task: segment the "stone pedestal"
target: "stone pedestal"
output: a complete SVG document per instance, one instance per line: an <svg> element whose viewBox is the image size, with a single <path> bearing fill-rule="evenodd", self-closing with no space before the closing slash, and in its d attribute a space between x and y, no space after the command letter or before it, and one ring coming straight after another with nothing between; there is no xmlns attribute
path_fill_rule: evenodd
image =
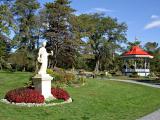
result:
<svg viewBox="0 0 160 120"><path fill-rule="evenodd" d="M54 78L47 74L43 75L41 75L37 74L37 75L32 78L34 86L35 86L35 90L39 91L44 97L45 99L50 98L54 98L51 93L51 80Z"/></svg>

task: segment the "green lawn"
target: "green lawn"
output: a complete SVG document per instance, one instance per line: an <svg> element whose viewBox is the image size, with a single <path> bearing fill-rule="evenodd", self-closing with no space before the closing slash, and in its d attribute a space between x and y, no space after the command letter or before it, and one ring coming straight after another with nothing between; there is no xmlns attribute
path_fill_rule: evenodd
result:
<svg viewBox="0 0 160 120"><path fill-rule="evenodd" d="M100 80L88 79L85 86L77 88L66 88L74 100L73 103L58 106L44 107L34 107L30 108L26 107L22 107L11 105L7 105L3 103L0 103L0 120L134 120L151 112L159 108L160 108L160 89L151 88L139 85L117 82L104 80ZM0 99L2 99L7 91L15 88L23 86L25 82L27 82L31 74L29 73L10 73L0 72Z"/></svg>

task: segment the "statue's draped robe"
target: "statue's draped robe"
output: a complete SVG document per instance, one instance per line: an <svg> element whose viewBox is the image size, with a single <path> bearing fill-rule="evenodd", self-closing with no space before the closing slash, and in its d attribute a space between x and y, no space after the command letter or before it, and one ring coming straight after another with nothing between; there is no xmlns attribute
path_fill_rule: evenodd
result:
<svg viewBox="0 0 160 120"><path fill-rule="evenodd" d="M42 47L39 49L38 58L38 62L42 63L41 64L40 70L39 70L38 74L43 75L47 74L46 73L48 62L48 54L45 48L46 47Z"/></svg>

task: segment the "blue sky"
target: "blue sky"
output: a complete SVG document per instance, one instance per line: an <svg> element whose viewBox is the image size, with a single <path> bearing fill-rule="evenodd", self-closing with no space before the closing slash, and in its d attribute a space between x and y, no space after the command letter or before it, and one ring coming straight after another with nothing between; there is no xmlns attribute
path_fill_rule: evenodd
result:
<svg viewBox="0 0 160 120"><path fill-rule="evenodd" d="M127 23L128 27L127 35L127 39L130 41L134 41L135 40L135 36L138 40L142 41L142 44L145 44L147 42L152 42L154 41L159 43L159 47L160 45L160 0L72 0L71 7L77 10L76 14L86 13L101 12L105 12L106 15L110 15L109 16L118 18L119 22L123 22ZM42 4L53 1L54 0L37 0Z"/></svg>

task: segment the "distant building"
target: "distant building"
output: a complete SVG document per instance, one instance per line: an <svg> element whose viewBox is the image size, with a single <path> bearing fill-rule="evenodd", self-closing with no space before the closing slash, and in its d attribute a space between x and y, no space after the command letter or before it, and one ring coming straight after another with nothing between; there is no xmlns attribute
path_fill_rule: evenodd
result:
<svg viewBox="0 0 160 120"><path fill-rule="evenodd" d="M123 66L123 70L122 70L124 75L130 75L136 72L139 76L146 76L150 74L150 59L151 59L154 57L148 53L141 48L137 45L136 46L132 46L132 48L128 51L123 54L122 55L123 60L124 64Z"/></svg>

